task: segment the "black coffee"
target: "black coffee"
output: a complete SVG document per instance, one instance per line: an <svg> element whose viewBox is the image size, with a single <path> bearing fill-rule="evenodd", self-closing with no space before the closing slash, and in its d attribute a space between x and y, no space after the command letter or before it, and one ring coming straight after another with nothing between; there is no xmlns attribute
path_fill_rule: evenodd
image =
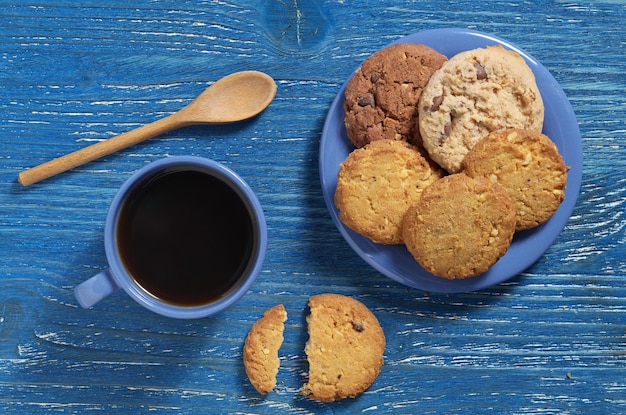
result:
<svg viewBox="0 0 626 415"><path fill-rule="evenodd" d="M252 255L254 236L253 224L245 204L232 188L215 177L199 171L175 170L165 171L145 182L131 193L121 211L117 229L118 246L122 260L130 275L150 294L166 302L177 305L191 306L209 303L226 293L243 273Z"/></svg>

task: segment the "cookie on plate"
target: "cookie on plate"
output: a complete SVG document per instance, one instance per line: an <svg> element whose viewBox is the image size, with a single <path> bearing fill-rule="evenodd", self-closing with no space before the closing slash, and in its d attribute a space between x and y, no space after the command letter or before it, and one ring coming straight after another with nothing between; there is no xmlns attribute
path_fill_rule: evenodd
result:
<svg viewBox="0 0 626 415"><path fill-rule="evenodd" d="M365 391L375 380L381 371L386 340L382 329L375 315L360 301L343 295L326 293L313 296L309 299L310 313L307 317L309 337L305 347L309 368L308 381L301 389L302 394L317 401L330 402L349 397L353 398Z"/></svg>
<svg viewBox="0 0 626 415"><path fill-rule="evenodd" d="M276 378L280 364L278 356L278 351L282 344L283 340L284 323L287 318L287 313L283 305L279 304L267 310L252 326L245 340L243 351L243 360L246 373L251 383L258 392L262 394L266 394L274 388L276 384Z"/></svg>
<svg viewBox="0 0 626 415"><path fill-rule="evenodd" d="M515 211L512 199L503 188L483 177L472 178L462 173L445 176L425 189L419 201L409 209L404 219L403 228L404 240L408 250L422 267L434 275L450 279L460 279L478 275L486 271L508 250L515 230Z"/></svg>
<svg viewBox="0 0 626 415"><path fill-rule="evenodd" d="M419 128L417 128L417 103L423 89L433 72L438 69L447 58L428 46L412 43L402 43L389 46L375 53L363 62L353 75L346 85L344 106L345 112L345 123L348 136L357 149L374 140L383 139L404 140L415 144L419 143Z"/></svg>
<svg viewBox="0 0 626 415"><path fill-rule="evenodd" d="M510 195L515 203L516 213L516 230L529 229L545 222L554 214L564 199L567 175L568 170L555 144L546 135L529 130L510 129L500 132L492 133L478 142L468 153L463 162L464 173L472 177L482 176L488 178L491 182L500 184Z"/></svg>
<svg viewBox="0 0 626 415"><path fill-rule="evenodd" d="M443 176L444 172L434 163L423 156L417 148L403 141L389 140L375 140L362 148L352 151L340 166L337 186L334 197L335 203L339 211L339 218L347 227L377 243L386 244L402 244L402 220L408 208L418 200L424 189L436 180Z"/></svg>
<svg viewBox="0 0 626 415"><path fill-rule="evenodd" d="M493 46L458 53L443 64L441 68L432 75L420 98L418 106L419 116L419 127L423 144L432 159L451 173L460 172L462 160L475 143L488 134L506 128L520 128L538 132L542 131L544 115L544 105L532 71L519 54L499 46Z"/></svg>

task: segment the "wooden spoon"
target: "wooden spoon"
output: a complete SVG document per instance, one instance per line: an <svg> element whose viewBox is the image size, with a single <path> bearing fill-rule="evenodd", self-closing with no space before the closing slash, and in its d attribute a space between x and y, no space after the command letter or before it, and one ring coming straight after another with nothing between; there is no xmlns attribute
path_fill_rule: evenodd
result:
<svg viewBox="0 0 626 415"><path fill-rule="evenodd" d="M32 184L114 152L177 128L197 124L229 123L248 119L258 114L268 106L275 96L277 87L273 79L265 73L254 71L244 71L231 74L218 80L208 88L193 101L181 110L169 116L138 128L55 159L22 172L18 176L18 182L25 186Z"/></svg>

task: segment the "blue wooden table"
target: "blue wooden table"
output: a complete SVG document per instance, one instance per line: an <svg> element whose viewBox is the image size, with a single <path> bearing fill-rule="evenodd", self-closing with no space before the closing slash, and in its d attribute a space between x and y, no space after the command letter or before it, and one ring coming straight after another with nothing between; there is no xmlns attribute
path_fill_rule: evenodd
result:
<svg viewBox="0 0 626 415"><path fill-rule="evenodd" d="M626 414L626 174L626 8L622 1L466 1L353 0L103 1L33 0L26 2L0 1L0 414L88 413L127 414L273 413L542 414ZM569 98L580 125L584 161L582 189L573 213L563 232L543 256L527 270L505 283L472 293L437 294L406 287L378 273L353 252L337 230L324 204L319 181L318 155L321 130L331 102L352 71L370 54L402 36L428 29L449 27L470 28L502 37L529 52L553 74ZM236 170L255 190L265 210L269 233L267 256L259 279L239 303L217 316L184 322L150 313L120 292L88 311L78 307L72 287L107 267L102 243L104 219L114 193L132 173L149 162L172 155L196 155L214 159ZM313 402L297 394L307 375L305 315L308 296L323 292L333 292L357 297L374 311L384 328L388 341L382 374L363 396L327 405ZM189 127L162 136L24 189L15 179L21 170L174 113L217 79L232 72L252 69L269 73L279 85L276 99L259 118L233 125ZM276 392L260 397L247 381L241 360L243 340L252 323L269 307L282 302L289 313Z"/></svg>

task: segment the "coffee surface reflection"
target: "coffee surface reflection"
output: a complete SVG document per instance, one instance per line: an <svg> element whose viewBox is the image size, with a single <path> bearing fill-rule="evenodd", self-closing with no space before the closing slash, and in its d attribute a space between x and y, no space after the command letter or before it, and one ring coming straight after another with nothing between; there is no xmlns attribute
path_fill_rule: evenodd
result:
<svg viewBox="0 0 626 415"><path fill-rule="evenodd" d="M247 205L233 188L219 179L199 170L183 170L175 169L166 170L136 186L127 199L120 213L117 229L117 242L122 261L131 276L146 292L162 301L179 306L194 306L212 302L227 293L245 272L254 249L253 242L256 238Z"/></svg>

